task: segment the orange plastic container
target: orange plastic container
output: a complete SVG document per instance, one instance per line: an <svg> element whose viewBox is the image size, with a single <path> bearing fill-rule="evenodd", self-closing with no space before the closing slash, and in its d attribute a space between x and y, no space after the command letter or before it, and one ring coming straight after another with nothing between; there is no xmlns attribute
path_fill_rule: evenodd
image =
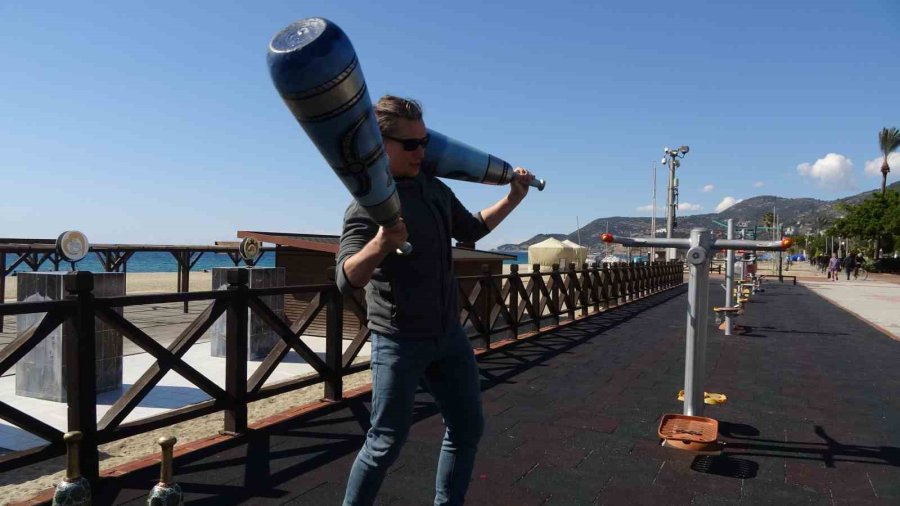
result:
<svg viewBox="0 0 900 506"><path fill-rule="evenodd" d="M658 431L659 437L665 440L667 445L674 448L695 451L709 451L717 449L718 421L710 418L677 414L664 414L661 420Z"/></svg>

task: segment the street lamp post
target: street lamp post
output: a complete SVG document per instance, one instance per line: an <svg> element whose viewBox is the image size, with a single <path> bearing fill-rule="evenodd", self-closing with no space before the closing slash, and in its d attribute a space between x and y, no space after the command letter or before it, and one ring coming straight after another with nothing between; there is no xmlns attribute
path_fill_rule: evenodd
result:
<svg viewBox="0 0 900 506"><path fill-rule="evenodd" d="M666 239L672 239L673 229L676 225L675 222L677 205L677 180L675 177L675 171L680 165L679 159L684 157L689 151L689 146L684 145L671 151L668 147L663 148L665 154L660 164L668 165L669 169L669 179L667 201L667 212ZM669 261L675 259L676 253L676 248L668 248L666 257Z"/></svg>

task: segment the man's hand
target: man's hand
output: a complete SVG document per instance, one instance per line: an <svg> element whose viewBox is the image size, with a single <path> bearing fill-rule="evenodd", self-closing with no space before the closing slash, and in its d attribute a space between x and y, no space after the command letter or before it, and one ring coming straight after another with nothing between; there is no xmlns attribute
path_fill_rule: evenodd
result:
<svg viewBox="0 0 900 506"><path fill-rule="evenodd" d="M402 244L408 241L408 233L406 225L401 218L395 225L388 227L381 226L373 240L377 245L379 252L386 254L392 253L399 249Z"/></svg>
<svg viewBox="0 0 900 506"><path fill-rule="evenodd" d="M345 277L349 284L355 288L362 288L369 282L374 271L384 260L389 255L395 253L408 238L408 232L405 224L402 220L390 227L380 227L373 238L367 242L361 250L346 259L342 266Z"/></svg>
<svg viewBox="0 0 900 506"><path fill-rule="evenodd" d="M513 178L510 187L509 198L518 204L527 194L529 190L528 182L534 180L535 176L525 169L521 167L517 167L513 170L517 176Z"/></svg>

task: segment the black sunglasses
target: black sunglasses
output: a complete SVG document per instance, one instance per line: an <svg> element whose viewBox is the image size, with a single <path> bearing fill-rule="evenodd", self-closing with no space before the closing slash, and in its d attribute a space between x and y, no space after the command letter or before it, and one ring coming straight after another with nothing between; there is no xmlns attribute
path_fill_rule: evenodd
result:
<svg viewBox="0 0 900 506"><path fill-rule="evenodd" d="M424 149L430 141L430 135L426 135L425 137L418 139L413 138L411 139L403 139L383 134L384 138L390 139L401 143L404 151L415 151L421 145Z"/></svg>

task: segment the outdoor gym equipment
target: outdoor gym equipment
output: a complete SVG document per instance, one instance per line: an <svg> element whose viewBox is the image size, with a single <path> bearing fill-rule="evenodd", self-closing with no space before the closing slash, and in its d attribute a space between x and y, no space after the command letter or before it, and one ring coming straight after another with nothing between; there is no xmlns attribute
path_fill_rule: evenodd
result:
<svg viewBox="0 0 900 506"><path fill-rule="evenodd" d="M173 457L173 448L177 441L176 437L170 436L164 436L159 438L157 442L161 448L160 477L159 482L154 486L149 495L147 502L148 506L183 506L184 502L183 492L178 484L174 482L173 475L174 468Z"/></svg>
<svg viewBox="0 0 900 506"><path fill-rule="evenodd" d="M67 448L67 456L66 475L56 486L52 502L52 506L89 506L93 503L90 484L86 478L82 476L79 463L79 451L83 433L75 431L65 433L63 438Z"/></svg>
<svg viewBox="0 0 900 506"><path fill-rule="evenodd" d="M608 243L616 243L631 247L651 247L687 249L686 258L689 265L688 304L686 338L684 415L663 415L659 433L671 447L702 451L715 449L717 426L716 420L703 417L704 405L704 380L708 309L709 262L714 250L757 250L778 251L786 249L793 243L788 237L778 241L760 241L725 239L714 239L709 229L697 228L691 230L690 238L618 238L609 233L601 234L601 241Z"/></svg>

